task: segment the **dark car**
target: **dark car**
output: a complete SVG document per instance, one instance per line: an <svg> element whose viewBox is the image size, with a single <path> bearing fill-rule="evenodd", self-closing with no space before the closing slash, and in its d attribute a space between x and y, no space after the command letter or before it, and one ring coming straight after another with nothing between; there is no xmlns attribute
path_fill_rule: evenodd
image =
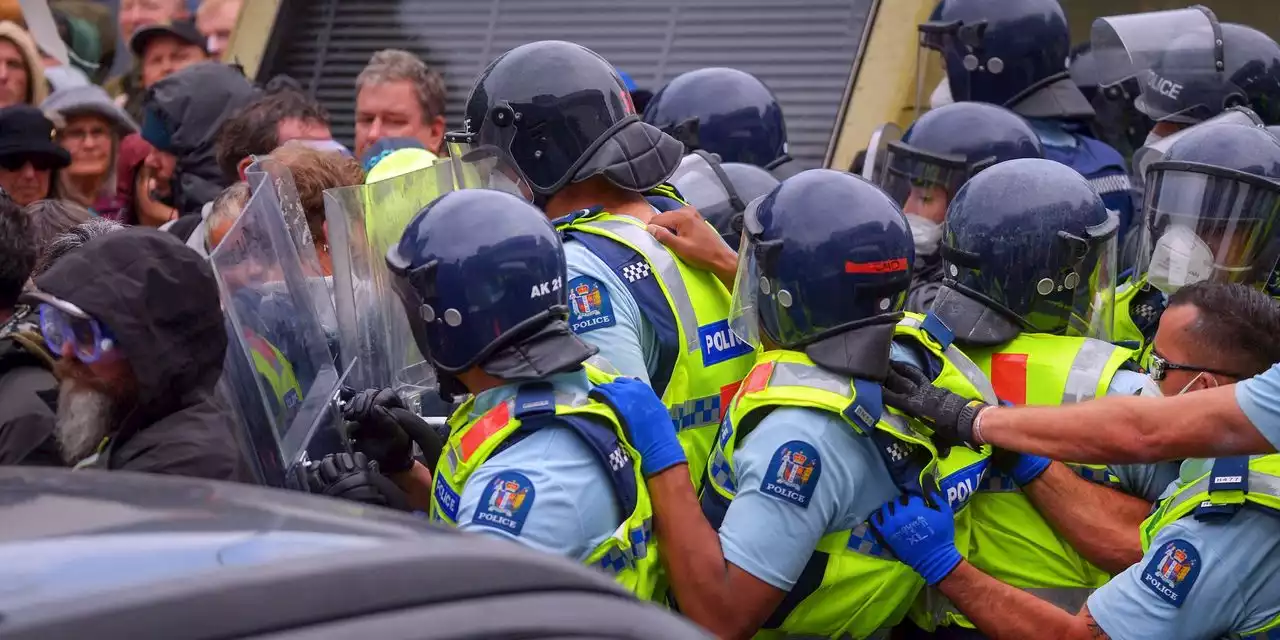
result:
<svg viewBox="0 0 1280 640"><path fill-rule="evenodd" d="M217 482L118 472L75 471L0 467L0 638L190 639L235 638L361 638L370 640L472 638L705 638L697 628L658 607L636 601L604 574L512 544L469 536L401 513L298 493Z"/></svg>

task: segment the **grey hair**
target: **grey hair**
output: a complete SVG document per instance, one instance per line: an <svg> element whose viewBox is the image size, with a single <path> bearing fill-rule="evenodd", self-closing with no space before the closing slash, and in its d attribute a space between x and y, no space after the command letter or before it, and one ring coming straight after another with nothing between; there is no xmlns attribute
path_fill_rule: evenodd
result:
<svg viewBox="0 0 1280 640"><path fill-rule="evenodd" d="M242 181L233 184L220 192L213 202L209 213L204 224L206 249L210 251L214 248L211 243L213 231L223 222L232 223L239 218L251 195L250 187L246 182Z"/></svg>
<svg viewBox="0 0 1280 640"><path fill-rule="evenodd" d="M31 240L37 251L41 251L56 236L66 232L78 225L93 219L93 214L86 208L69 200L43 199L31 203L24 208L31 220Z"/></svg>
<svg viewBox="0 0 1280 640"><path fill-rule="evenodd" d="M398 49L385 49L375 53L368 64L357 77L356 86L358 92L366 86L399 81L409 81L414 88L422 111L423 122L444 114L446 93L444 81L440 73L409 51Z"/></svg>
<svg viewBox="0 0 1280 640"><path fill-rule="evenodd" d="M93 218L55 236L44 249L32 273L32 278L42 274L64 256L93 239L114 232L122 230L126 227L118 222L103 218Z"/></svg>

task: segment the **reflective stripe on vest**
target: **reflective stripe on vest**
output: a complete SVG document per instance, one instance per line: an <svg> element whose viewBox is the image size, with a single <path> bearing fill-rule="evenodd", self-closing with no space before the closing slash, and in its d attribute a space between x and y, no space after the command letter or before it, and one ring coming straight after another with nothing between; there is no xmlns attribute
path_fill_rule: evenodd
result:
<svg viewBox="0 0 1280 640"><path fill-rule="evenodd" d="M1096 340L1086 340L1073 358L1066 380L1063 403L1075 403L1094 398L1106 372L1108 363L1118 347L1109 343Z"/></svg>
<svg viewBox="0 0 1280 640"><path fill-rule="evenodd" d="M639 527L628 529L628 538L633 546L629 549L612 548L595 564L602 569L615 574L635 567L637 561L647 557L649 544L653 536L651 519L645 518Z"/></svg>
<svg viewBox="0 0 1280 640"><path fill-rule="evenodd" d="M908 314L897 324L923 331L939 343L943 350L942 356L964 376L982 396L983 400L989 404L998 404L998 399L987 375L966 355L957 348L944 336L935 335L926 322Z"/></svg>
<svg viewBox="0 0 1280 640"><path fill-rule="evenodd" d="M1280 500L1280 477L1251 470L1248 473L1248 493L1268 495ZM1212 474L1209 474L1188 486L1166 499L1167 507L1162 505L1160 510L1171 511L1190 500L1195 499L1198 495L1209 491Z"/></svg>
<svg viewBox="0 0 1280 640"><path fill-rule="evenodd" d="M853 393L850 383L850 378L826 370L821 367L788 362L778 362L774 364L766 386L788 386L807 387L841 395L846 398L853 399ZM899 434L914 437L921 437L910 430L904 417L886 411L880 416L880 420L893 431Z"/></svg>
<svg viewBox="0 0 1280 640"><path fill-rule="evenodd" d="M683 280L679 267L668 251L646 230L636 225L623 221L606 219L584 222L582 226L593 227L620 237L632 245L658 274L669 295L684 337L687 352L699 351L698 338L698 324L693 304Z"/></svg>

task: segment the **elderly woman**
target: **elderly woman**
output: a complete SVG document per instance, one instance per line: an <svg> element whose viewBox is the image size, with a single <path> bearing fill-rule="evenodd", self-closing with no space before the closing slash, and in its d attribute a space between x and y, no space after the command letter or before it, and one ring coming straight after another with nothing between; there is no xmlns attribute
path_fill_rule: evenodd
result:
<svg viewBox="0 0 1280 640"><path fill-rule="evenodd" d="M323 192L327 189L364 184L365 174L358 161L333 151L318 150L303 141L295 140L286 143L272 152L271 157L290 169L324 275L331 275L332 271L327 235L324 227L325 219Z"/></svg>
<svg viewBox="0 0 1280 640"><path fill-rule="evenodd" d="M117 161L121 138L138 130L137 124L119 107L113 102L104 89L94 85L83 85L57 90L41 104L41 108L56 125L59 144L71 154L71 164L59 173L54 189L55 196L81 205L107 218L117 218L125 204L117 195Z"/></svg>

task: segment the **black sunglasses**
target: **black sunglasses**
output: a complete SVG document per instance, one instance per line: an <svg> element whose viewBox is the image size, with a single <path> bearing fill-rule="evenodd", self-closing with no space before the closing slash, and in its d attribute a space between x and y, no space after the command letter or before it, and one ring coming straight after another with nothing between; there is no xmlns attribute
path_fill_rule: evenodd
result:
<svg viewBox="0 0 1280 640"><path fill-rule="evenodd" d="M36 171L49 171L53 169L57 166L57 162L53 159L42 155L9 155L5 156L0 156L0 168L9 171L17 171L22 169L29 161Z"/></svg>
<svg viewBox="0 0 1280 640"><path fill-rule="evenodd" d="M1151 379L1158 382L1164 379L1169 371L1180 370L1186 371L1208 373L1225 376L1239 380L1242 376L1232 373L1209 368L1186 365L1171 362L1158 354L1153 349L1151 356L1151 363L1149 373Z"/></svg>

